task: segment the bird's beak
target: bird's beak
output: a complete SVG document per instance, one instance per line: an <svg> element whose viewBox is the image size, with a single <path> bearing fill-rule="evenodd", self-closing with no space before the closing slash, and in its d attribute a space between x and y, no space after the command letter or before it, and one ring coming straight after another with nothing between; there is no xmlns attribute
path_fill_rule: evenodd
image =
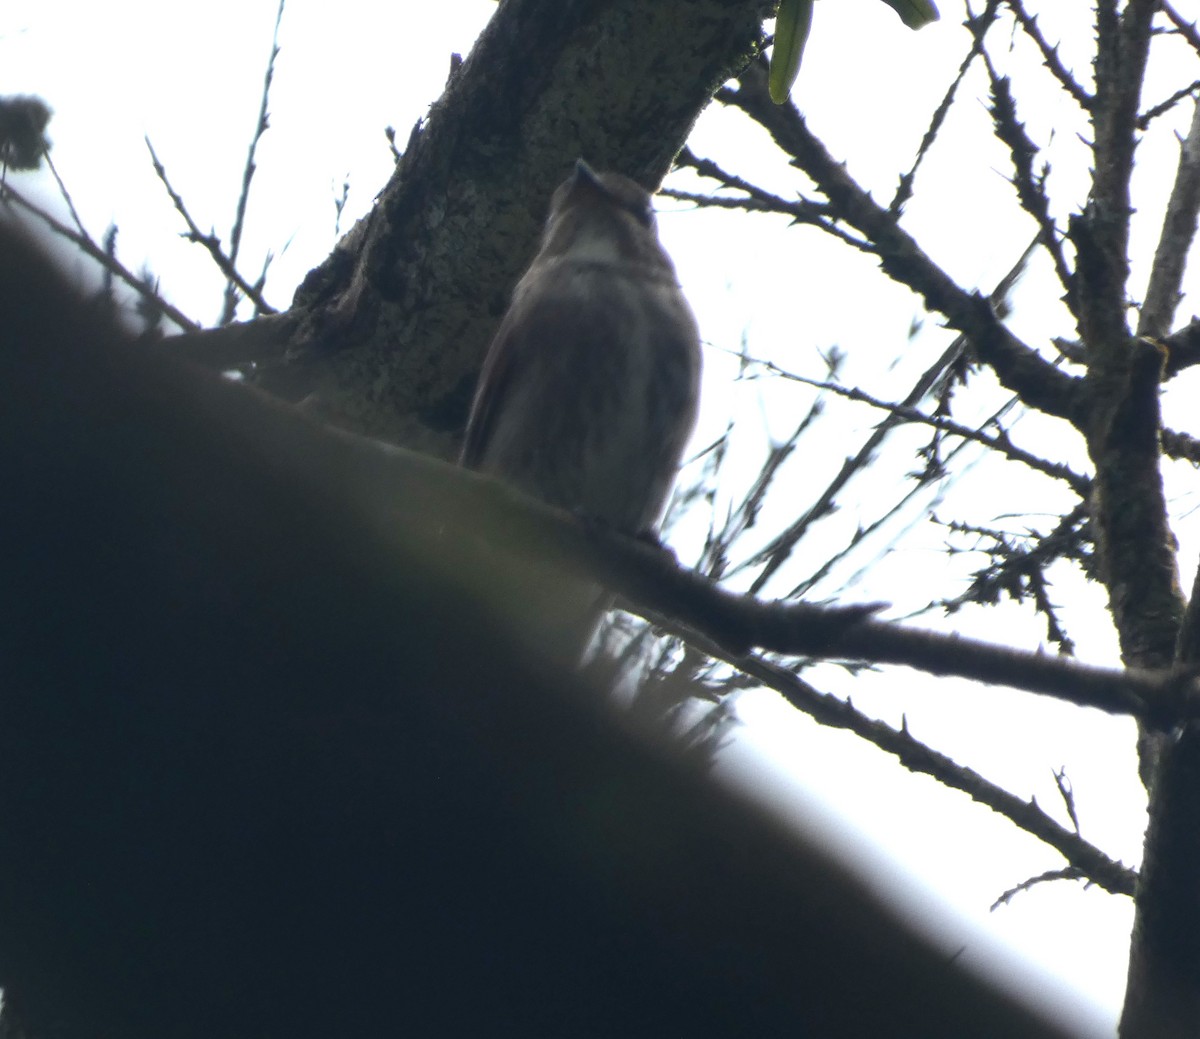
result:
<svg viewBox="0 0 1200 1039"><path fill-rule="evenodd" d="M575 185L586 184L595 189L603 191L604 189L598 175L586 161L582 158L577 158L575 165L574 178Z"/></svg>

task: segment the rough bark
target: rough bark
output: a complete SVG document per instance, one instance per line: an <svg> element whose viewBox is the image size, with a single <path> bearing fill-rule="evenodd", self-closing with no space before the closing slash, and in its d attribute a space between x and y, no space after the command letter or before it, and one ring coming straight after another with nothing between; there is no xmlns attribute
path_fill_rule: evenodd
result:
<svg viewBox="0 0 1200 1039"><path fill-rule="evenodd" d="M761 40L761 20L772 5L761 0L570 0L549 5L536 0L505 0L425 121L415 127L394 173L373 208L299 288L291 312L264 328L263 356L287 354L260 369L258 385L285 398L299 399L350 428L445 457L454 453L482 357L519 273L531 258L550 193L579 155L599 169L619 170L653 189L660 182L699 114L720 84L744 65ZM224 331L202 335L189 352L202 358L204 338L213 341L212 355L228 362Z"/></svg>
<svg viewBox="0 0 1200 1039"><path fill-rule="evenodd" d="M1137 139L1137 118L1157 0L1131 0L1120 13L1112 0L1103 0L1096 7L1096 92L1093 107L1095 170L1090 204L1071 221L1070 236L1076 250L1076 268L1071 293L1087 355L1088 414L1082 426L1096 472L1091 506L1099 560L1125 664L1132 667L1192 666L1194 661L1178 655L1185 607L1160 468L1162 453L1161 385L1168 357L1163 346L1133 335L1128 325L1129 236L1132 213L1130 186ZM1200 773L1200 742L1190 722L1171 739L1143 731L1139 743L1142 777L1150 792L1149 821L1138 888L1126 996L1120 1026L1123 1037L1194 1036L1200 1017L1200 909L1196 873L1200 859L1200 815L1195 794ZM1146 331L1162 332L1174 313L1169 269L1160 253Z"/></svg>

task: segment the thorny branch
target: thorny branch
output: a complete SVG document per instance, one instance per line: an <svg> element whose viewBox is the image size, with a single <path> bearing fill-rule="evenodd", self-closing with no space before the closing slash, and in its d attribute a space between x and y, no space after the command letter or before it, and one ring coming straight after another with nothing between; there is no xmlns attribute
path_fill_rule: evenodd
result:
<svg viewBox="0 0 1200 1039"><path fill-rule="evenodd" d="M1011 91L1009 80L998 75L992 63L985 53L984 58L991 85L992 102L991 109L996 135L1009 149L1014 171L1012 182L1022 207L1035 221L1040 229L1038 240L1052 258L1058 278L1065 291L1070 289L1071 273L1062 248L1062 236L1050 214L1050 202L1045 188L1049 170L1045 164L1040 174L1035 174L1032 163L1039 150L1029 138L1022 123L1017 118L1016 103Z"/></svg>
<svg viewBox="0 0 1200 1039"><path fill-rule="evenodd" d="M875 245L883 269L892 279L920 294L929 308L944 314L951 326L965 333L975 353L993 368L1002 384L1020 395L1029 406L1060 417L1075 417L1078 407L1079 381L1053 367L1013 334L997 316L990 302L980 295L963 289L932 261L886 209L880 207L810 131L795 106L774 106L767 90L765 69L755 62L741 75L739 89L723 88L716 96L723 102L740 108L767 129L787 156L812 179L829 200L837 219L848 223Z"/></svg>
<svg viewBox="0 0 1200 1039"><path fill-rule="evenodd" d="M1181 143L1175 180L1166 207L1145 298L1139 316L1137 331L1139 335L1158 337L1170 331L1181 296L1182 281L1188 255L1196 234L1198 214L1200 210L1200 98L1195 105L1188 135Z"/></svg>
<svg viewBox="0 0 1200 1039"><path fill-rule="evenodd" d="M897 217L912 195L917 172L934 144L957 95L958 90L975 60L983 53L983 39L987 28L995 21L999 8L999 0L990 0L979 16L971 16L968 8L968 26L972 28L972 45L938 106L933 113L912 165L900 178L897 189L887 210Z"/></svg>
<svg viewBox="0 0 1200 1039"><path fill-rule="evenodd" d="M992 904L989 908L993 911L1000 907L1011 903L1016 895L1030 890L1039 884L1063 880L1084 880L1090 883L1094 880L1085 874L1082 869L1072 866L1062 869L1047 871L1029 878L1017 885L1004 891ZM1136 873L1132 878L1136 886Z"/></svg>
<svg viewBox="0 0 1200 1039"><path fill-rule="evenodd" d="M1052 531L1044 535L1032 530L1019 539L999 530L977 527L955 522L948 525L950 532L976 535L990 540L994 546L987 553L993 558L989 565L975 574L968 588L958 596L934 604L951 613L970 603L994 604L1005 594L1017 602L1031 596L1037 612L1046 618L1048 639L1065 654L1074 654L1074 644L1060 620L1058 608L1050 601L1047 568L1059 559L1072 559L1087 573L1093 566L1085 530L1088 512L1086 499L1059 520Z"/></svg>
<svg viewBox="0 0 1200 1039"><path fill-rule="evenodd" d="M482 477L472 478L494 485L487 493L509 509L526 518L512 547L597 576L640 611L644 608L672 618L738 657L754 648L786 655L900 664L933 674L968 678L988 684L1004 684L1113 713L1134 714L1153 726L1168 729L1179 722L1178 703L1188 703L1185 714L1200 713L1200 679L1187 672L1115 670L1085 666L1064 658L1029 653L955 635L907 629L893 622L874 620L879 604L827 608L806 603L766 602L724 590L702 575L679 568L667 552L619 534L579 522Z"/></svg>
<svg viewBox="0 0 1200 1039"><path fill-rule="evenodd" d="M1042 810L1034 800L1025 801L989 781L971 769L961 765L915 738L904 723L899 730L863 714L852 703L819 691L787 667L757 655L731 656L712 644L703 648L781 695L792 705L825 726L847 730L895 757L910 771L930 776L949 788L959 790L1060 852L1077 872L1111 893L1132 895L1136 882L1136 872L1111 859L1075 831L1067 829Z"/></svg>
<svg viewBox="0 0 1200 1039"><path fill-rule="evenodd" d="M1197 80L1185 87L1178 89L1162 101L1146 110L1138 119L1137 124L1139 130L1146 130L1154 120L1169 111L1186 98L1191 97L1195 98L1200 90L1200 80Z"/></svg>
<svg viewBox="0 0 1200 1039"><path fill-rule="evenodd" d="M1197 29L1197 22L1187 22L1175 9L1170 0L1163 0L1162 9L1177 31L1190 45L1200 55L1200 33Z"/></svg>
<svg viewBox="0 0 1200 1039"><path fill-rule="evenodd" d="M1054 463L1016 446L1002 427L994 434L987 432L985 428L975 428L941 416L926 414L918 408L898 402L881 400L858 388L806 377L785 370L770 362L763 362L765 367L783 379L807 384L887 412L903 422L920 423L969 441L977 443L1052 478L1066 482L1078 495L1085 496L1089 493L1090 481L1061 463Z"/></svg>
<svg viewBox="0 0 1200 1039"><path fill-rule="evenodd" d="M896 416L890 416L879 425L854 456L847 459L839 472L814 503L793 523L763 549L748 560L746 566L765 564L751 586L752 593L759 591L784 562L812 524L830 511L837 496L853 476L863 470L887 435L901 420ZM899 404L903 407L914 407L960 363L966 350L967 338L959 335L943 353L919 378ZM993 306L1002 306L1023 273L1032 248L1031 244L997 286L989 298Z"/></svg>
<svg viewBox="0 0 1200 1039"><path fill-rule="evenodd" d="M749 212L770 212L790 216L795 223L812 225L862 251L873 252L870 243L847 233L832 220L829 207L803 198L792 201L783 199L726 171L713 161L696 157L686 146L676 159L677 168L693 168L699 175L716 180L727 188L741 192L740 197L702 195L669 188L661 189L660 194L683 201L694 202L703 207L737 209Z"/></svg>
<svg viewBox="0 0 1200 1039"><path fill-rule="evenodd" d="M1050 45L1038 28L1036 16L1032 17L1025 11L1021 0L1006 0L1007 5L1022 29L1038 48L1042 55L1044 64L1061 86L1079 105L1085 111L1090 111L1095 98L1081 86L1072 73L1065 68L1058 56L1058 47Z"/></svg>

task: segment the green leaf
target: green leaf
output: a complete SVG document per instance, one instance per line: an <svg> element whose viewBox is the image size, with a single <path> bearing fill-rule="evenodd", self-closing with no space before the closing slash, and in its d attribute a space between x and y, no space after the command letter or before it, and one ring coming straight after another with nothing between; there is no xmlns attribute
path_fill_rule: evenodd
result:
<svg viewBox="0 0 1200 1039"><path fill-rule="evenodd" d="M915 30L939 19L939 12L932 0L882 0L898 14L904 24L909 28Z"/></svg>
<svg viewBox="0 0 1200 1039"><path fill-rule="evenodd" d="M787 99L798 73L804 49L812 23L813 0L781 0L778 12L769 75L769 93L775 104L783 104ZM916 2L928 2L928 0L916 0Z"/></svg>

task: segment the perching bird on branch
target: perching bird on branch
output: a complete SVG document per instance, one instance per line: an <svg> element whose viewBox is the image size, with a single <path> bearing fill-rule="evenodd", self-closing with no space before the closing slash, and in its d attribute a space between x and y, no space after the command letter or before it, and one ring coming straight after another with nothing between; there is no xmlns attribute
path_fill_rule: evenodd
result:
<svg viewBox="0 0 1200 1039"><path fill-rule="evenodd" d="M679 287L672 262L658 240L650 196L640 185L618 173L596 173L581 159L553 196L539 251L518 285L484 363L466 432L462 464L496 476L531 495L633 535L653 534L664 510L696 416L701 368L698 329L692 312ZM604 598L592 591L589 609L588 638L604 608ZM580 638L580 623L571 625Z"/></svg>

